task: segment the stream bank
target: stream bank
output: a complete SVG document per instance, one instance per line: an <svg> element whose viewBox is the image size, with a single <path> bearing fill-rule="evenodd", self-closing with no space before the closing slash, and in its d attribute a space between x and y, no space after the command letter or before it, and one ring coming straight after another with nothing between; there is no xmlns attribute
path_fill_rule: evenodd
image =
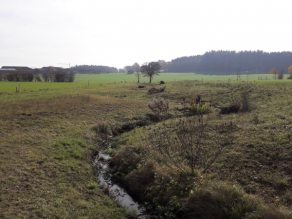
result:
<svg viewBox="0 0 292 219"><path fill-rule="evenodd" d="M146 208L142 205L137 202L128 194L126 190L112 180L108 173L109 167L108 162L111 158L110 156L102 152L100 152L94 157L93 164L94 168L99 171L98 172L98 180L100 185L103 186L105 193L108 194L111 198L115 200L123 206L130 212L136 213L136 217L131 217L129 218L144 219L150 219L152 218L149 213L146 212Z"/></svg>

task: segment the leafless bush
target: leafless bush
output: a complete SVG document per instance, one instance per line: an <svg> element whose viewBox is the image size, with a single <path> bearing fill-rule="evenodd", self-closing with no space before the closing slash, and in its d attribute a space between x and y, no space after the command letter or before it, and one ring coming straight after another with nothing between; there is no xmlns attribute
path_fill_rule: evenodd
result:
<svg viewBox="0 0 292 219"><path fill-rule="evenodd" d="M168 167L177 169L183 172L191 172L193 175L196 171L200 171L203 173L208 170L223 152L226 147L227 146L232 144L232 133L235 128L231 125L215 126L208 125L207 121L204 121L203 116L195 117L177 120L167 124L164 123L163 126L152 129L150 129L150 133L146 141L150 142L148 147L147 147L156 160L168 166Z"/></svg>
<svg viewBox="0 0 292 219"><path fill-rule="evenodd" d="M158 119L162 119L168 116L169 106L169 101L161 97L157 98L153 98L153 101L149 103L148 104L149 109L151 110Z"/></svg>

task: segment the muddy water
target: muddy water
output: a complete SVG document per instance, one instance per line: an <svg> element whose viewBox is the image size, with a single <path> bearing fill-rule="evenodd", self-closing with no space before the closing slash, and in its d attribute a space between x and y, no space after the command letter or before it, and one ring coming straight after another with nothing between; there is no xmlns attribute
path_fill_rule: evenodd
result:
<svg viewBox="0 0 292 219"><path fill-rule="evenodd" d="M122 188L118 185L112 182L110 178L106 177L106 172L109 167L108 166L107 162L110 158L110 156L100 152L96 157L94 162L94 166L98 168L99 172L98 180L99 178L99 183L105 187L103 188L108 188L110 197L111 197L118 201L125 207L130 211L135 211L138 216L136 217L142 219L150 218L151 217L146 214L145 215L145 210L143 206L141 206L131 198L131 196Z"/></svg>

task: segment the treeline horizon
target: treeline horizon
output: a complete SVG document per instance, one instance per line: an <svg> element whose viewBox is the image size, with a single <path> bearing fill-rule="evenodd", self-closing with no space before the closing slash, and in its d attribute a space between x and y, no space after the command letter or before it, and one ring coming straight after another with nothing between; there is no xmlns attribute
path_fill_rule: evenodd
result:
<svg viewBox="0 0 292 219"><path fill-rule="evenodd" d="M186 73L217 74L233 74L237 72L245 72L251 74L266 74L270 73L271 69L275 68L286 74L288 73L288 67L292 66L292 52L266 52L258 50L259 51L222 51L224 50L217 51L213 50L201 55L179 57L168 62L161 60L156 61L160 63L162 72L167 73ZM134 63L134 65L126 66L122 69L99 65L77 65L73 68L82 74L91 73L123 73L128 72L131 68L134 73L137 69L137 63Z"/></svg>
<svg viewBox="0 0 292 219"><path fill-rule="evenodd" d="M292 52L272 52L270 53L261 51L256 51L213 51L207 52L203 55L189 56L182 57L174 59L170 62L166 62L166 69L164 69L164 72L188 72L213 73L234 73L238 71L258 74L261 73L269 73L271 69L275 68L284 72L284 73L288 73L288 69L292 64Z"/></svg>
<svg viewBox="0 0 292 219"><path fill-rule="evenodd" d="M81 74L94 73L92 74L109 73L117 73L119 72L117 68L113 67L106 66L100 65L87 65L83 64L85 65L77 65L73 67L76 70Z"/></svg>

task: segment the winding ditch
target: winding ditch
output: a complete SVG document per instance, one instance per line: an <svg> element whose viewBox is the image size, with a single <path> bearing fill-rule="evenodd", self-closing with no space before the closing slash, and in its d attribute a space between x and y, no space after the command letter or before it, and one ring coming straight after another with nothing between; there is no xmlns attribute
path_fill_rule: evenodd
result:
<svg viewBox="0 0 292 219"><path fill-rule="evenodd" d="M114 182L113 181L107 174L108 168L109 170L108 162L111 158L110 156L102 152L99 152L95 157L93 162L93 166L98 170L98 178L100 185L101 185L105 188L105 192L112 198L117 201L128 210L131 211L135 211L137 215L136 219L151 219L151 214L147 213L145 207L134 200L133 199L123 188Z"/></svg>

